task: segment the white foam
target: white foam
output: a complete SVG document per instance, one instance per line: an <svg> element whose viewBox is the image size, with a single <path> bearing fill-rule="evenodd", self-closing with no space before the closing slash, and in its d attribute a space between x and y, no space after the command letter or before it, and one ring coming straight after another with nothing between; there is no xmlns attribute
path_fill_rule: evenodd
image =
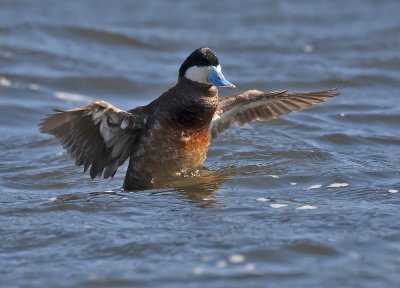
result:
<svg viewBox="0 0 400 288"><path fill-rule="evenodd" d="M270 202L271 200L267 198L257 198L256 200L259 202Z"/></svg>
<svg viewBox="0 0 400 288"><path fill-rule="evenodd" d="M388 192L391 193L398 193L398 190L396 189L389 189Z"/></svg>
<svg viewBox="0 0 400 288"><path fill-rule="evenodd" d="M234 255L229 256L229 261L232 263L241 263L245 261L245 257L242 255L238 254L234 254Z"/></svg>
<svg viewBox="0 0 400 288"><path fill-rule="evenodd" d="M294 186L298 184L296 182L292 182L291 181L290 185Z"/></svg>
<svg viewBox="0 0 400 288"><path fill-rule="evenodd" d="M57 197L50 197L48 200L48 201L53 202L57 200Z"/></svg>
<svg viewBox="0 0 400 288"><path fill-rule="evenodd" d="M329 185L328 184L327 188L335 188L346 187L350 185L347 183L333 183Z"/></svg>
<svg viewBox="0 0 400 288"><path fill-rule="evenodd" d="M270 207L278 209L281 208L287 207L289 205L285 204L273 203L274 204L270 204Z"/></svg>
<svg viewBox="0 0 400 288"><path fill-rule="evenodd" d="M60 100L61 100L69 102L81 102L90 101L94 100L91 97L79 94L66 92L59 91L54 93L54 97Z"/></svg>
<svg viewBox="0 0 400 288"><path fill-rule="evenodd" d="M266 175L269 177L277 179L280 177L277 175Z"/></svg>
<svg viewBox="0 0 400 288"><path fill-rule="evenodd" d="M12 83L10 80L4 77L0 77L0 86L6 87L10 87Z"/></svg>
<svg viewBox="0 0 400 288"><path fill-rule="evenodd" d="M306 190L314 189L318 189L322 187L322 185L318 184L314 185L313 185L305 189L308 189Z"/></svg>
<svg viewBox="0 0 400 288"><path fill-rule="evenodd" d="M304 206L297 207L296 210L310 210L317 209L317 208L316 206L308 205L302 205Z"/></svg>

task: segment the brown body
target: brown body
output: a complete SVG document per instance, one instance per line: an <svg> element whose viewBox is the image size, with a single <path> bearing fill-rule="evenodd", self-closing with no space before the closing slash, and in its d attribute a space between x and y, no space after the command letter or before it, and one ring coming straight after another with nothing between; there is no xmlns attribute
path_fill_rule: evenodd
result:
<svg viewBox="0 0 400 288"><path fill-rule="evenodd" d="M171 178L181 175L189 175L196 174L205 161L211 139L211 122L218 105L218 91L215 86L193 82L184 78L180 78L178 85L172 88L150 104L142 108L141 112L145 113L148 117L143 131L135 145L136 149L131 156L124 184L124 188L128 190L155 187Z"/></svg>

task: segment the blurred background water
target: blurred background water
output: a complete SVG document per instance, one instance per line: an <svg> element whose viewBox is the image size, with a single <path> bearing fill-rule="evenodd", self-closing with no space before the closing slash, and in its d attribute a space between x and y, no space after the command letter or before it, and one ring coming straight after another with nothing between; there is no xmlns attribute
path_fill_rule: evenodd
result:
<svg viewBox="0 0 400 288"><path fill-rule="evenodd" d="M400 282L400 222L399 218L400 108L399 102L400 64L400 1L390 1L296 1L292 0L270 1L104 1L36 1L0 0L0 7L0 284L4 287L336 287L396 287ZM345 86L340 96L317 108L293 114L272 122L254 124L226 131L214 141L205 166L212 172L198 179L186 179L185 187L129 193L121 191L126 166L110 181L90 178L75 166L55 139L39 133L37 123L54 108L66 109L85 105L96 99L104 99L125 110L148 103L176 82L180 64L190 52L201 46L209 46L217 53L226 77L242 91L249 89L306 91ZM220 95L232 92L220 89Z"/></svg>

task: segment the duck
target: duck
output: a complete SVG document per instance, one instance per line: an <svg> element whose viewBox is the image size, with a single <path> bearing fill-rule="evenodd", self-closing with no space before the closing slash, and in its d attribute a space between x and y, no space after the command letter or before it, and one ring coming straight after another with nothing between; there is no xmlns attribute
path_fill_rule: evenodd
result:
<svg viewBox="0 0 400 288"><path fill-rule="evenodd" d="M240 127L251 122L272 120L292 112L308 109L340 94L337 88L323 91L292 93L287 90L268 92L251 90L218 98L218 88L233 89L237 87L226 79L216 54L209 47L202 47L193 51L180 66L177 84L149 104L129 110L122 110L105 101L95 101L83 107L67 110L56 110L41 121L40 132L55 136L78 166L83 166L85 172L89 169L91 179L102 176L106 179L114 176L118 168L130 158L123 186L124 190L134 191L154 188L177 177L198 175L199 170L203 167L211 141L223 131L235 124Z"/></svg>

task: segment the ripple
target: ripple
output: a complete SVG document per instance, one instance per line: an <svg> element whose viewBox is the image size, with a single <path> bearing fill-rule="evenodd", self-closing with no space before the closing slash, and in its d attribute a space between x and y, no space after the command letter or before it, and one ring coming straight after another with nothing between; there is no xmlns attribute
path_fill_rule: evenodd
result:
<svg viewBox="0 0 400 288"><path fill-rule="evenodd" d="M298 252L312 255L329 256L336 256L340 255L339 251L323 244L322 243L306 242L298 242L296 243L291 244L293 245L288 246L288 248L294 251Z"/></svg>
<svg viewBox="0 0 400 288"><path fill-rule="evenodd" d="M37 30L56 37L64 37L68 39L73 39L76 41L94 41L116 46L125 45L132 47L150 49L155 47L143 41L121 31L117 31L102 29L95 27L88 27L68 25L58 25L41 22L32 22L28 23L24 22L13 26L1 27L0 33L5 34L32 33L36 33Z"/></svg>
<svg viewBox="0 0 400 288"><path fill-rule="evenodd" d="M59 33L64 34L69 38L77 38L86 41L93 41L100 42L115 46L126 45L137 48L155 49L156 47L139 39L135 38L131 35L127 35L121 31L101 30L96 28L76 26L65 26L61 27L53 26L45 26L41 25L40 28L47 32L59 35Z"/></svg>
<svg viewBox="0 0 400 288"><path fill-rule="evenodd" d="M394 145L396 146L400 144L400 138L388 136L377 136L355 135L351 135L339 133L328 133L330 134L325 134L316 138L319 140L325 142L334 144L347 145L351 146L354 145L358 145L362 144L366 145L370 143L378 144L383 145Z"/></svg>

